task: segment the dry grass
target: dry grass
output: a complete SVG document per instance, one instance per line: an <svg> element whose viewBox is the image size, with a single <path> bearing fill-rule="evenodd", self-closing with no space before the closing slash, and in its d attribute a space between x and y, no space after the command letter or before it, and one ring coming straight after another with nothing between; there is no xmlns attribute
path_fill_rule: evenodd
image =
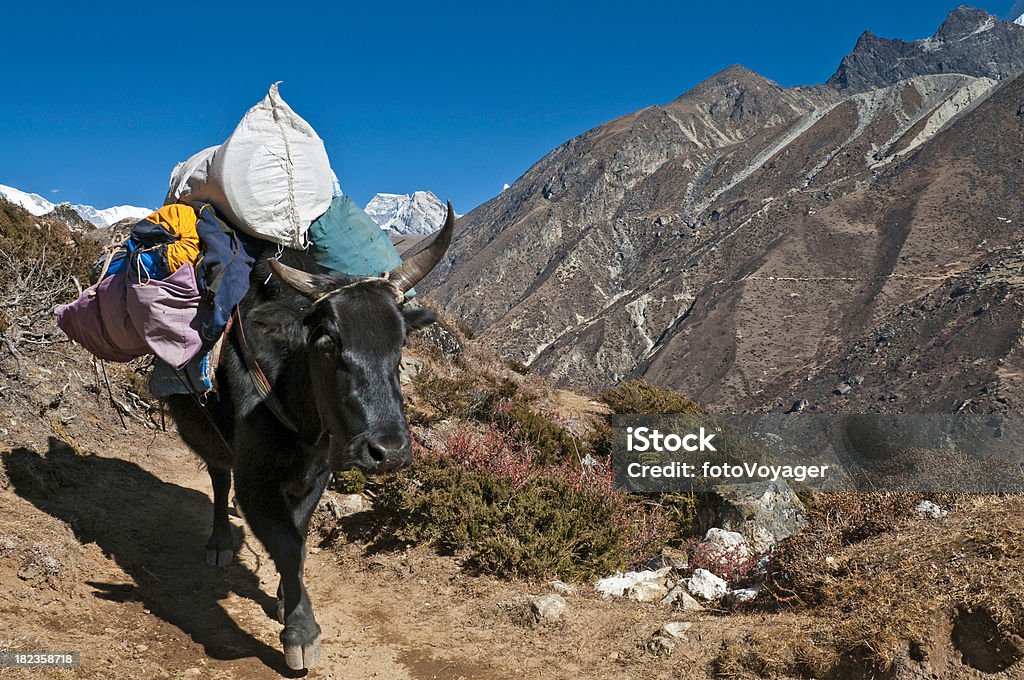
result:
<svg viewBox="0 0 1024 680"><path fill-rule="evenodd" d="M909 494L844 494L820 499L811 511L809 528L780 544L768 588L782 604L811 614L825 626L827 644L846 666L855 663L868 672L886 673L899 664L910 664L932 655L948 654L977 669L997 673L1024 658L1024 500L1020 497L946 497L939 503L953 512L941 519L912 519L911 510L920 498Z"/></svg>

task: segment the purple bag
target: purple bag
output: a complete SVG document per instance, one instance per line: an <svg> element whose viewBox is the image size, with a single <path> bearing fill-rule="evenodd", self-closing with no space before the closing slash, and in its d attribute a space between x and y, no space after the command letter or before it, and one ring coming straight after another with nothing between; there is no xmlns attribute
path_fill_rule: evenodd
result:
<svg viewBox="0 0 1024 680"><path fill-rule="evenodd" d="M195 356L202 346L198 316L201 298L197 285L194 266L186 263L164 280L128 281L124 272L108 276L85 291L75 302L56 308L57 325L71 338L101 359L124 362L152 353L175 368L181 368Z"/></svg>
<svg viewBox="0 0 1024 680"><path fill-rule="evenodd" d="M125 311L127 284L124 274L107 277L84 291L74 303L60 306L56 309L57 324L70 338L76 341L97 357L112 361L125 362L152 352Z"/></svg>
<svg viewBox="0 0 1024 680"><path fill-rule="evenodd" d="M130 281L127 288L126 299L127 314L152 353L171 366L181 368L197 354L203 343L200 335L198 314L201 298L197 284L195 270L191 264L185 263L163 280Z"/></svg>

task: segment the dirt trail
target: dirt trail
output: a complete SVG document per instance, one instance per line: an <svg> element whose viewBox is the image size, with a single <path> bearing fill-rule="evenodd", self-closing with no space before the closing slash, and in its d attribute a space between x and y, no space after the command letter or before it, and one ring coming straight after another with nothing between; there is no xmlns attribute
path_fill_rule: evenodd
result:
<svg viewBox="0 0 1024 680"><path fill-rule="evenodd" d="M182 444L162 435L136 451L84 456L54 437L47 446L15 448L4 454L0 473L0 648L82 651L82 668L72 671L0 670L0 677L263 679L287 676L277 637L281 627L271 616L277 580L272 564L237 517L232 520L242 547L235 563L224 569L205 565L203 548L212 522L208 476ZM458 678L486 680L517 677L706 677L697 671L720 648L722 628L734 629L737 622L708 621L708 643L696 643L669 663L644 653L644 644L670 614L653 606L600 600L586 586L570 602L570 616L556 626L531 626L527 596L545 592L544 584L512 583L464 574L455 560L420 551L367 554L365 545L343 540L330 549L312 549L307 565L307 581L323 632L324 658L308 677L405 679Z"/></svg>

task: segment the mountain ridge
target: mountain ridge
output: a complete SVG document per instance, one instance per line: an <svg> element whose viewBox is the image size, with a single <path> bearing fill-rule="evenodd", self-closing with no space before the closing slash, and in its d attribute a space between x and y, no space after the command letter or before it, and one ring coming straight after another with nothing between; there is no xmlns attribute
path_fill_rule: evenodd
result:
<svg viewBox="0 0 1024 680"><path fill-rule="evenodd" d="M986 229L1022 219L1020 201L1000 190L1006 215L973 205L1002 180L992 172L1013 149L1005 141L1019 138L1021 126L1013 96L1024 98L1022 79L933 72L929 61L910 65L926 72L909 76L884 70L873 75L896 79L863 91L826 85L785 89L742 66L729 66L665 105L644 108L588 131L550 151L504 192L462 218L448 258L420 287L498 350L562 384L592 389L633 376L678 389L717 408L788 408L788 398L814 386L823 409L838 378L833 360L852 351L848 345L869 329L968 268L998 257L976 247L1011 249L1014 241L1002 226L985 238ZM999 25L975 32L991 15L955 9L936 33L945 45L954 35L967 45L984 44ZM941 169L922 167L938 140L953 136L993 147L971 156L981 169L954 155L941 155ZM947 377L939 381L950 389L927 403L943 409L958 400ZM868 379L871 385L897 385L890 365ZM935 372L962 370L934 353ZM924 176L942 192L929 191L927 185L903 183ZM957 215L975 215L985 227L961 221ZM994 395L1000 379L989 373ZM1000 328L1008 341L1015 331Z"/></svg>
<svg viewBox="0 0 1024 680"><path fill-rule="evenodd" d="M87 205L64 203L55 204L38 194L26 192L10 186L0 184L0 196L24 208L30 213L36 216L42 216L53 212L59 208L63 210L70 209L82 219L97 228L106 228L124 219L133 218L142 219L151 213L152 209L134 206L123 205L100 209Z"/></svg>

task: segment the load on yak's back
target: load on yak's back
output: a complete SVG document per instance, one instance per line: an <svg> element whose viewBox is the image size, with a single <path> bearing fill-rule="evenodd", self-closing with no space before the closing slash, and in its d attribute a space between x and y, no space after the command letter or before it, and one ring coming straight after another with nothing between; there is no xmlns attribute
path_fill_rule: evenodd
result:
<svg viewBox="0 0 1024 680"><path fill-rule="evenodd" d="M58 327L100 359L125 362L151 353L156 357L149 385L157 398L179 393L205 393L211 389L217 346L248 287L252 266L265 247L307 250L308 259L325 270L356 276L376 276L400 266L402 261L387 235L347 196L342 194L322 141L313 128L283 101L274 83L265 98L246 113L230 137L221 145L204 149L173 169L164 206L134 226L126 242L111 245L95 266L92 284L77 300L56 310Z"/></svg>

